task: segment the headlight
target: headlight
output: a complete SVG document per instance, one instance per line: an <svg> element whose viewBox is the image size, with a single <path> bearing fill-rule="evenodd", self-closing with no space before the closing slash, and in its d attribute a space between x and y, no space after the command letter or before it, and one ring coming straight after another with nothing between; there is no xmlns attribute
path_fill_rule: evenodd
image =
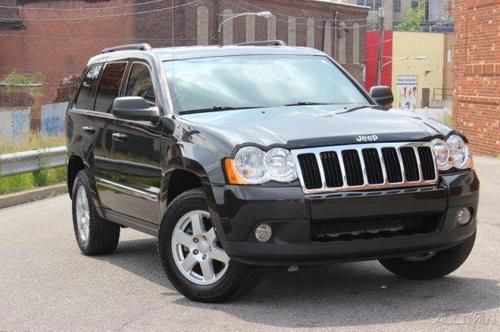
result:
<svg viewBox="0 0 500 332"><path fill-rule="evenodd" d="M467 165L469 157L469 151L468 147L464 141L461 137L456 135L453 135L448 138L447 143L449 148L450 154L450 164L457 168L463 168Z"/></svg>
<svg viewBox="0 0 500 332"><path fill-rule="evenodd" d="M445 141L438 139L432 140L434 154L436 159L436 163L440 171L445 171L452 168L463 169L467 169L472 168L472 158L467 145L461 137L457 135L452 135Z"/></svg>
<svg viewBox="0 0 500 332"><path fill-rule="evenodd" d="M232 184L259 184L270 181L285 182L291 182L297 178L295 167L292 154L288 150L281 148L274 148L268 151L267 153L256 147L242 147L236 154L234 159L225 159L224 164L228 181Z"/></svg>
<svg viewBox="0 0 500 332"><path fill-rule="evenodd" d="M436 139L432 141L434 154L436 159L436 163L438 167L439 170L447 170L452 167L449 164L449 150L448 146L446 142L440 139Z"/></svg>

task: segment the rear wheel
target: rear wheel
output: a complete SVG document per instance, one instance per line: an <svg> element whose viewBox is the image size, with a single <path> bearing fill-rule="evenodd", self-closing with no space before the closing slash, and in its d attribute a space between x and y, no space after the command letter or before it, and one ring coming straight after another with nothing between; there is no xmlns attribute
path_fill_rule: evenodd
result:
<svg viewBox="0 0 500 332"><path fill-rule="evenodd" d="M402 258L386 259L380 260L381 264L390 271L403 278L409 279L422 280L440 278L453 272L463 264L469 255L474 245L476 235L475 234L459 245L443 251L437 252L430 252L419 255Z"/></svg>
<svg viewBox="0 0 500 332"><path fill-rule="evenodd" d="M99 217L92 198L92 191L89 183L89 179L86 170L81 170L77 175L74 182L72 194L72 209L74 230L76 239L81 252L86 255L92 255L109 254L113 253L117 246L119 241L120 231L120 226Z"/></svg>
<svg viewBox="0 0 500 332"><path fill-rule="evenodd" d="M211 221L207 206L206 198L202 190L198 188L184 192L175 199L168 207L166 216L162 222L159 234L158 248L163 267L170 281L176 289L189 299L202 302L218 302L230 300L249 290L255 283L255 272L246 265L231 260L224 250L217 236L215 228Z"/></svg>

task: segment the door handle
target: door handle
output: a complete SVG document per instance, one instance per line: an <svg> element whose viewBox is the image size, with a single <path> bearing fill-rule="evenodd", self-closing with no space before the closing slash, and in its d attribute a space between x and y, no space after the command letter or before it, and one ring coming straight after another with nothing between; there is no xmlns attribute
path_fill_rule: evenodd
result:
<svg viewBox="0 0 500 332"><path fill-rule="evenodd" d="M117 141L122 142L126 141L128 139L128 135L118 132L116 132L112 134L112 136L113 140Z"/></svg>
<svg viewBox="0 0 500 332"><path fill-rule="evenodd" d="M88 126L84 126L83 128L82 126L82 129L85 133L90 134L94 134L95 132L95 128L93 127Z"/></svg>

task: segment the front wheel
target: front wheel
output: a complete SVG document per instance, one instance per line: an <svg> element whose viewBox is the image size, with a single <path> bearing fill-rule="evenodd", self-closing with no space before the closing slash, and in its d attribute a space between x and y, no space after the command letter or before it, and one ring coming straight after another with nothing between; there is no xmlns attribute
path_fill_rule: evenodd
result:
<svg viewBox="0 0 500 332"><path fill-rule="evenodd" d="M380 260L381 264L391 272L403 278L407 279L422 280L440 278L453 272L463 264L469 255L474 245L476 233L459 245L443 251L437 252L431 252L418 256L414 256L402 258L386 259Z"/></svg>
<svg viewBox="0 0 500 332"><path fill-rule="evenodd" d="M226 253L217 237L215 228L211 221L204 192L199 188L181 193L169 206L165 217L162 222L159 233L158 251L165 271L170 281L176 289L189 299L201 302L218 302L230 300L249 290L255 283L254 271L244 264L232 261Z"/></svg>

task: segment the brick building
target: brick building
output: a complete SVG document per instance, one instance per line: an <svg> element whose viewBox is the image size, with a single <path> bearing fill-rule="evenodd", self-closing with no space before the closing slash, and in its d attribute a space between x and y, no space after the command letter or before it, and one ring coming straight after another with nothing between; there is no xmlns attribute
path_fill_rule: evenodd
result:
<svg viewBox="0 0 500 332"><path fill-rule="evenodd" d="M282 39L290 45L314 47L325 51L340 61L359 81L363 81L367 8L343 4L327 0L155 0L5 0L0 9L0 79L13 70L24 73L41 73L45 83L41 98L35 101L33 118L38 118L39 105L60 99L61 93L57 97L57 90L62 81L67 82L69 77L80 73L90 56L111 45L138 42L147 42L154 46L172 46L216 44L223 40L226 44L247 41L273 39ZM218 24L229 15L245 12L256 12L269 9L274 15L271 19L250 16L238 18L226 24L221 35L217 33Z"/></svg>
<svg viewBox="0 0 500 332"><path fill-rule="evenodd" d="M457 0L455 6L455 46L454 50L455 58L454 123L456 127L467 135L475 152L496 156L500 156L500 38L499 34L500 20L500 0Z"/></svg>

